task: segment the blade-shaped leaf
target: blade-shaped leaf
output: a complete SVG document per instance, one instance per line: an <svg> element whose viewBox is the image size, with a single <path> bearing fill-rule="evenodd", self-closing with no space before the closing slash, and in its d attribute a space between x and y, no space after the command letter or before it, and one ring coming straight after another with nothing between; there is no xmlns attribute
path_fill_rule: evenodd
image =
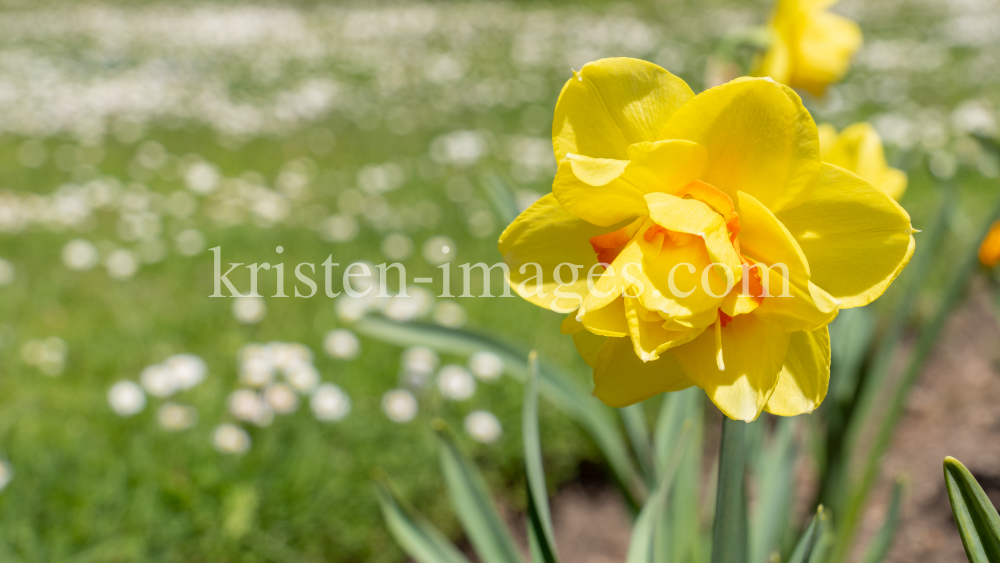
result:
<svg viewBox="0 0 1000 563"><path fill-rule="evenodd" d="M712 550L712 563L745 563L747 559L747 508L745 488L745 470L746 460L745 437L747 430L747 423L723 417L719 464L719 468Z"/></svg>
<svg viewBox="0 0 1000 563"><path fill-rule="evenodd" d="M439 443L440 460L450 498L462 527L478 555L484 563L520 563L521 559L518 553L516 545L491 498L487 487L480 473L459 449L445 423L439 420L433 423Z"/></svg>
<svg viewBox="0 0 1000 563"><path fill-rule="evenodd" d="M793 488L788 485L794 481L794 469L796 458L796 448L793 440L796 419L783 417L778 420L771 441L763 448L756 468L757 500L751 527L750 546L751 561L755 563L769 563L773 552L780 552L782 537L787 527L793 498Z"/></svg>
<svg viewBox="0 0 1000 563"><path fill-rule="evenodd" d="M387 479L383 478L375 482L376 494L380 508L388 529L393 538L407 554L419 563L469 563L469 560L458 551L441 532L419 515L414 515L404 508Z"/></svg>
<svg viewBox="0 0 1000 563"><path fill-rule="evenodd" d="M811 522L795 547L787 563L822 563L832 544L832 525L830 511L820 505Z"/></svg>
<svg viewBox="0 0 1000 563"><path fill-rule="evenodd" d="M625 440L616 423L611 409L592 396L568 375L549 363L539 361L539 391L546 399L579 424L588 432L610 465L629 503L637 507L642 504L646 488L629 455ZM357 332L379 340L401 346L424 346L442 353L467 356L480 351L489 351L501 358L508 373L523 382L527 375L527 351L478 333L419 322L400 323L376 316L368 316L355 322L353 327Z"/></svg>
<svg viewBox="0 0 1000 563"><path fill-rule="evenodd" d="M967 556L970 563L991 563L1000 561L1000 516L979 484L965 466L955 458L947 457L944 461L944 477L955 520L958 527Z"/></svg>
<svg viewBox="0 0 1000 563"><path fill-rule="evenodd" d="M518 210L514 195L508 185L496 171L489 171L481 176L481 185L488 198L504 225L510 224L518 215Z"/></svg>
<svg viewBox="0 0 1000 563"><path fill-rule="evenodd" d="M642 402L618 409L641 471L648 485L652 487L655 482L652 448L646 415Z"/></svg>
<svg viewBox="0 0 1000 563"><path fill-rule="evenodd" d="M710 535L702 526L702 503L706 501L701 496L703 475L702 442L704 430L704 409L705 395L700 389L692 387L687 390L665 394L657 420L654 436L658 479L662 479L665 473L674 462L679 464L670 493L666 512L655 540L655 561L687 563L701 563L709 550L711 540ZM691 430L687 434L686 445L679 450L675 446L684 434L685 425L690 425Z"/></svg>
<svg viewBox="0 0 1000 563"><path fill-rule="evenodd" d="M626 563L654 563L656 533L661 529L660 525L665 515L668 496L690 433L694 423L688 422L682 429L677 441L671 464L664 472L636 520L632 533Z"/></svg>
<svg viewBox="0 0 1000 563"><path fill-rule="evenodd" d="M901 477L895 483L886 516L885 522L870 545L863 563L880 563L886 556L892 546L898 526L900 508L905 486L905 481Z"/></svg>
<svg viewBox="0 0 1000 563"><path fill-rule="evenodd" d="M538 413L538 368L537 353L532 351L529 356L529 375L525 385L522 426L528 498L528 532L533 558L537 563L554 563L558 561L548 500L548 495L542 458L539 430Z"/></svg>

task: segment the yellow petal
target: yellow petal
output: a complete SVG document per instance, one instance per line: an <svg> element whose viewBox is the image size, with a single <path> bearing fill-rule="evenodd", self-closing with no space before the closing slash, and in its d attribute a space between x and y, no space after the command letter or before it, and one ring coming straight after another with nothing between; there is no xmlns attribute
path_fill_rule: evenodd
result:
<svg viewBox="0 0 1000 563"><path fill-rule="evenodd" d="M623 297L619 297L600 308L584 310L582 315L578 315L578 319L587 330L598 335L613 337L621 337L629 335L629 328L626 317L626 311Z"/></svg>
<svg viewBox="0 0 1000 563"><path fill-rule="evenodd" d="M642 239L641 234L636 237L636 233L642 233L647 226L653 224L648 218L636 224L630 225L626 232L632 236L628 243L624 246L618 255L604 271L592 282L593 288L588 291L583 304L583 312L599 309L604 307L621 296L624 288L628 285L627 276L636 274L642 266L642 250L639 243Z"/></svg>
<svg viewBox="0 0 1000 563"><path fill-rule="evenodd" d="M611 229L594 225L577 218L563 210L553 195L547 194L519 215L515 220L501 235L499 241L499 250L509 269L508 283L520 296L537 305L565 313L576 309L587 292L587 275L591 268L598 263L596 255L589 242L590 238L607 233ZM576 265L576 282L561 285L556 280L557 266L564 263ZM573 282L573 268L565 266L557 270L562 282Z"/></svg>
<svg viewBox="0 0 1000 563"><path fill-rule="evenodd" d="M665 355L658 360L644 363L635 355L631 341L627 338L609 338L599 351L593 371L595 387L593 394L606 404L613 407L622 407L637 403L662 392L678 391L689 387L694 384L683 375L683 371L672 356Z"/></svg>
<svg viewBox="0 0 1000 563"><path fill-rule="evenodd" d="M706 149L694 142L683 140L665 140L653 142L642 142L631 145L628 149L628 157L631 161L622 177L644 193L662 192L667 193L674 193L701 177L704 172L708 157Z"/></svg>
<svg viewBox="0 0 1000 563"><path fill-rule="evenodd" d="M739 239L741 250L744 256L767 267L767 271L760 270L762 280L767 282L765 289L770 297L765 297L755 312L761 319L780 325L786 331L814 330L831 322L837 315L837 302L824 291L810 282L810 269L805 255L793 236L771 212L750 195L740 192L738 208L741 224ZM789 274L786 281L784 271ZM787 270L783 270L780 265L784 265Z"/></svg>
<svg viewBox="0 0 1000 563"><path fill-rule="evenodd" d="M803 14L797 45L793 46L790 86L804 89L817 96L823 95L827 86L833 82L839 81L847 72L852 58L862 42L862 34L859 26L854 22L841 16L827 12L812 10Z"/></svg>
<svg viewBox="0 0 1000 563"><path fill-rule="evenodd" d="M911 258L915 243L908 214L893 200L857 176L841 168L824 163L808 202L775 214L797 241L807 258L813 282L840 301L840 309L866 305L881 295Z"/></svg>
<svg viewBox="0 0 1000 563"><path fill-rule="evenodd" d="M831 354L828 327L824 328L810 332L796 332L791 335L787 356L779 376L777 385L766 406L766 410L772 414L783 416L792 416L811 412L821 404L827 393L829 383Z"/></svg>
<svg viewBox="0 0 1000 563"><path fill-rule="evenodd" d="M620 160L591 158L573 154L569 154L559 165L553 185L553 194L564 210L584 220L596 225L609 226L647 213L643 192L632 184L620 178L629 162Z"/></svg>
<svg viewBox="0 0 1000 563"><path fill-rule="evenodd" d="M642 361L647 362L658 359L663 351L688 342L698 336L704 329L698 328L681 327L680 330L669 330L664 327L670 325L656 313L649 311L642 306L637 299L624 297L625 316L635 353Z"/></svg>
<svg viewBox="0 0 1000 563"><path fill-rule="evenodd" d="M607 337L594 334L588 331L582 323L576 319L576 315L571 314L564 318L560 328L562 334L571 335L575 346L578 352L587 365L593 367L596 362L597 353L602 345L607 339Z"/></svg>
<svg viewBox="0 0 1000 563"><path fill-rule="evenodd" d="M633 143L658 140L657 134L672 114L694 95L685 82L655 64L631 58L610 58L589 63L565 83L556 105L553 126L553 142L557 163L570 153L599 158L626 160L628 147Z"/></svg>
<svg viewBox="0 0 1000 563"><path fill-rule="evenodd" d="M715 268L710 267L712 261L705 246L700 240L688 244L678 245L661 233L647 241L643 235L642 227L636 238L637 247L641 250L641 267L628 270L636 281L627 284L629 296L637 296L642 306L648 310L661 312L675 323L690 327L703 328L714 322L717 308L727 293L727 280L720 276ZM703 280L704 275L712 294L707 293Z"/></svg>
<svg viewBox="0 0 1000 563"><path fill-rule="evenodd" d="M752 260L769 265L780 264L786 265L793 280L803 285L810 275L807 258L794 238L769 209L751 195L740 191L737 200L737 212L740 218L740 232L738 237L741 253Z"/></svg>
<svg viewBox="0 0 1000 563"><path fill-rule="evenodd" d="M889 167L886 162L882 141L876 130L870 124L863 122L854 124L844 129L838 136L835 131L831 132L832 127L826 126L821 137L821 150L824 162L836 165L855 173L897 201L906 189L907 177L904 172Z"/></svg>
<svg viewBox="0 0 1000 563"><path fill-rule="evenodd" d="M645 195L650 217L656 224L670 231L695 235L703 239L703 243L712 262L722 265L716 267L720 276L726 276L726 266L732 274L734 281L739 281L742 275L739 269L741 261L729 238L730 234L721 215L703 202L695 199L685 199L663 193L651 193Z"/></svg>
<svg viewBox="0 0 1000 563"><path fill-rule="evenodd" d="M764 321L751 314L734 317L721 331L721 347L724 370L718 368L715 329L707 329L691 342L672 349L662 357L673 355L677 357L684 369L685 374L701 388L724 414L735 420L751 421L757 418L767 403L777 382L788 349L790 333L784 331L776 325Z"/></svg>
<svg viewBox="0 0 1000 563"><path fill-rule="evenodd" d="M748 193L773 210L793 205L806 197L810 183L820 166L816 126L798 95L789 88L766 78L741 78L699 94L674 114L660 133L661 139L686 139L704 146L708 153L708 165L702 179L735 199L738 190Z"/></svg>

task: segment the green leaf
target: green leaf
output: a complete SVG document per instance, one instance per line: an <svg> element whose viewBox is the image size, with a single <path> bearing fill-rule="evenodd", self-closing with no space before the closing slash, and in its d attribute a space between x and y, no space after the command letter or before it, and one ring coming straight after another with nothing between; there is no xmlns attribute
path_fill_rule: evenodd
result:
<svg viewBox="0 0 1000 563"><path fill-rule="evenodd" d="M891 548L898 527L901 502L905 486L904 479L898 478L894 486L884 524L870 545L863 563L880 563L886 556Z"/></svg>
<svg viewBox="0 0 1000 563"><path fill-rule="evenodd" d="M745 488L745 473L746 457L745 438L747 431L747 423L723 417L720 451L718 479L712 549L712 563L745 563L747 559L747 508Z"/></svg>
<svg viewBox="0 0 1000 563"><path fill-rule="evenodd" d="M653 459L652 447L646 414L642 402L618 409L628 436L641 471L648 485L652 487L656 480Z"/></svg>
<svg viewBox="0 0 1000 563"><path fill-rule="evenodd" d="M497 172L491 170L480 177L482 187L493 207L504 225L508 225L514 221L518 215L518 209L514 195L508 185Z"/></svg>
<svg viewBox="0 0 1000 563"><path fill-rule="evenodd" d="M946 457L944 461L944 477L955 520L958 527L967 556L970 563L992 563L1000 561L1000 516L979 484L965 466L955 458Z"/></svg>
<svg viewBox="0 0 1000 563"><path fill-rule="evenodd" d="M704 471L702 467L702 442L704 430L704 409L705 395L700 389L693 387L686 390L664 394L654 433L654 444L658 480L662 478L674 462L679 464L671 491L667 509L655 539L655 551L656 561L679 563L691 563L703 561L703 554L708 553L711 539L708 533L702 529L702 508L704 500L701 494ZM687 438L684 448L677 449L677 443L685 434ZM684 434L685 425L689 425L690 431Z"/></svg>
<svg viewBox="0 0 1000 563"><path fill-rule="evenodd" d="M529 374L524 393L522 419L523 442L525 453L525 464L528 498L528 536L533 555L533 560L537 563L557 563L558 559L550 513L539 432L538 409L538 368L537 353L533 351L529 355Z"/></svg>
<svg viewBox="0 0 1000 563"><path fill-rule="evenodd" d="M616 423L611 409L592 396L567 374L547 362L539 361L539 391L546 399L579 424L588 432L610 465L628 502L635 507L641 506L646 488L629 455L625 440ZM426 323L400 323L376 316L369 316L354 322L353 327L356 331L369 337L400 346L424 346L442 353L465 356L481 351L489 351L501 358L508 373L522 382L526 380L528 371L527 351L487 336L466 330L452 329Z"/></svg>
<svg viewBox="0 0 1000 563"><path fill-rule="evenodd" d="M830 512L820 504L815 515L794 549L787 563L822 563L832 543L832 524Z"/></svg>
<svg viewBox="0 0 1000 563"><path fill-rule="evenodd" d="M388 478L383 477L375 481L376 494L381 511L391 536L402 549L418 563L469 563L468 559L464 556L446 539L444 535L423 518L403 508Z"/></svg>
<svg viewBox="0 0 1000 563"><path fill-rule="evenodd" d="M433 424L438 439L440 461L451 501L460 523L475 551L484 563L521 563L515 543L492 501L487 487L480 473L459 449L445 423L437 419Z"/></svg>
<svg viewBox="0 0 1000 563"><path fill-rule="evenodd" d="M775 430L768 444L761 450L755 469L757 488L757 500L750 530L751 561L755 563L769 563L773 552L781 553L781 540L788 526L790 511L793 500L793 488L788 485L794 481L794 470L796 458L796 448L793 440L796 418L780 417L776 424Z"/></svg>
<svg viewBox="0 0 1000 563"><path fill-rule="evenodd" d="M654 563L655 559L656 535L664 518L667 505L668 494L677 472L688 437L692 429L693 423L688 422L682 429L681 434L678 438L671 464L664 472L646 503L643 507L634 525L630 542L626 563Z"/></svg>

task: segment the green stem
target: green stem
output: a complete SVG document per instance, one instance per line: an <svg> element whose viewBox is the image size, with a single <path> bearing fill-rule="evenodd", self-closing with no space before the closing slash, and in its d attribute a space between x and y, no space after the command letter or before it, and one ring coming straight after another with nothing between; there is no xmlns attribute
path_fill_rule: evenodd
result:
<svg viewBox="0 0 1000 563"><path fill-rule="evenodd" d="M744 443L748 424L724 416L721 436L717 493L713 537L712 563L745 563L747 559L747 510L745 484L746 448Z"/></svg>

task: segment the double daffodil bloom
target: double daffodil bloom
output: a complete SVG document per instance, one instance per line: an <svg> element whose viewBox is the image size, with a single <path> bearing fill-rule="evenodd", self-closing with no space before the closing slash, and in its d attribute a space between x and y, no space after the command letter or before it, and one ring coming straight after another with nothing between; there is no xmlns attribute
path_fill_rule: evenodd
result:
<svg viewBox="0 0 1000 563"><path fill-rule="evenodd" d="M821 96L829 84L838 81L846 74L854 54L862 43L861 30L855 22L827 11L838 0L776 0L775 8L768 26L771 36L771 44L765 53L759 58L752 75L764 77L768 76L781 83L808 91L814 95Z"/></svg>
<svg viewBox="0 0 1000 563"><path fill-rule="evenodd" d="M853 172L895 200L899 200L907 186L907 175L903 171L889 167L886 162L882 141L876 130L869 123L861 122L849 126L838 134L835 128L829 124L818 125L819 142L822 161L839 166Z"/></svg>
<svg viewBox="0 0 1000 563"><path fill-rule="evenodd" d="M830 350L827 326L841 308L864 306L880 295L906 264L915 248L909 217L897 203L853 173L821 161L816 126L794 91L767 78L741 78L695 96L685 82L652 63L619 57L588 63L565 84L556 106L552 137L558 168L552 191L526 210L500 235L499 248L509 269L509 283L525 300L569 315L562 325L594 372L595 395L611 406L626 406L663 392L699 386L729 418L751 421L765 410L786 417L812 411L825 398L829 376Z"/></svg>

